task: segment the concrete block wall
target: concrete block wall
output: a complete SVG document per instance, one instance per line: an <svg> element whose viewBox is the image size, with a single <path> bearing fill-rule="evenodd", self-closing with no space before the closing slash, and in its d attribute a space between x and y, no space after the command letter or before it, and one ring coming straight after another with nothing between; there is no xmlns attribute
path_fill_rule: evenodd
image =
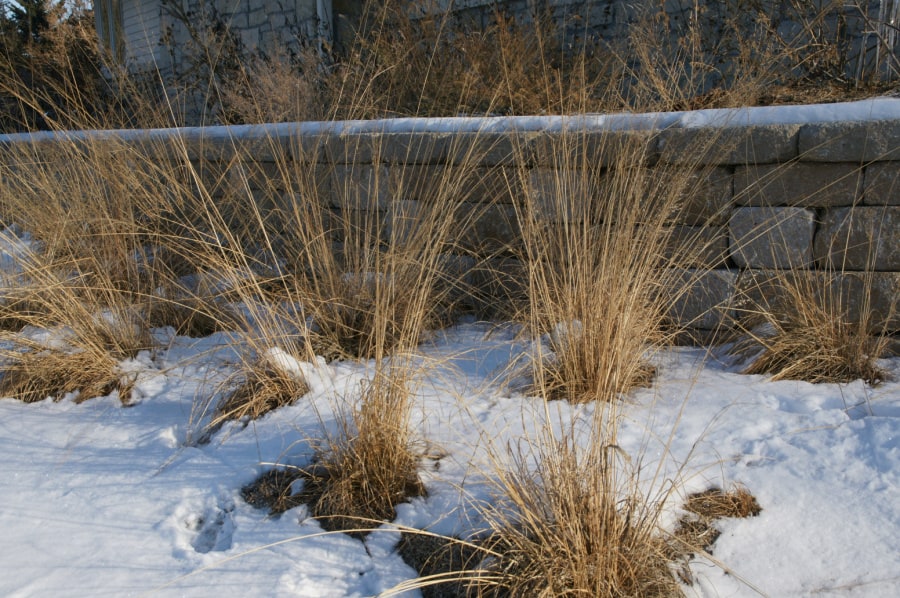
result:
<svg viewBox="0 0 900 598"><path fill-rule="evenodd" d="M517 287L515 254L522 241L515 208L527 192L535 193L538 214L552 226L572 217L552 210L553 170L564 163L604 168L618 158L616 149L637 143L645 144L640 166L652 177L669 176L673 169L689 169L692 180L681 211L672 223L673 252L690 245L681 278L687 290L679 299L671 315L701 332L712 331L777 300L777 272L794 272L837 290L849 318L858 319L864 300L871 301L872 327L900 330L900 121L733 127L716 130L677 128L655 131L585 132L574 133L513 131L500 133L382 132L318 135L278 140L295 161L315 170L331 208L372 211L389 221L397 206L429 201L447 169L454 169L467 204L478 214L457 247L472 257L489 255L509 274L505 283L481 278L485 286ZM255 171L264 178L276 156L254 149ZM579 156L561 159L561 148L578 147ZM576 144L561 140L563 135L579 139ZM273 202L271 189L259 192ZM352 209L346 205L346 197L354 197ZM218 153L205 148L206 159ZM230 150L218 160L231 160Z"/></svg>
<svg viewBox="0 0 900 598"><path fill-rule="evenodd" d="M868 310L872 328L900 332L900 119L874 122L748 126L711 129L672 127L660 130L570 131L513 128L494 132L403 130L384 121L385 131L375 126L349 132L339 123L317 127L300 124L272 127L203 128L152 132L153 141L136 134L124 138L142 151L156 151L170 143L176 155L189 158L213 196L250 193L263 210L282 207L299 193L315 191L327 213L348 212L382 222L387 235L410 226L408 218L452 180L456 199L464 201L462 212L471 219L448 262L465 269L482 302L502 301L497 295L515 295L524 283L517 253L523 242L516 213L529 192L547 226L560 226L573 216L540 206L552 206L554 169L588 167L602 171L622 158L622 148L639 144L641 153L627 152L631 165L649 180L662 180L676 172L692 181L684 198L685 209L672 218L672 252L687 249L685 259L671 266L679 285L671 316L703 336L767 305L775 306L784 292L779 278L786 271L818 288L836 291L851 320ZM47 160L53 160L53 139L39 143Z"/></svg>

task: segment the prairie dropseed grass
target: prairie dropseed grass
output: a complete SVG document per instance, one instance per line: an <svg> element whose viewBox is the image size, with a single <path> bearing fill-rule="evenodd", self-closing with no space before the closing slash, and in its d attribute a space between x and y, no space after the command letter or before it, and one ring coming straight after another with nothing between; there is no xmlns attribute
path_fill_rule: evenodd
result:
<svg viewBox="0 0 900 598"><path fill-rule="evenodd" d="M748 361L743 374L769 374L773 380L804 380L811 383L846 382L861 379L873 385L883 381L887 374L876 363L885 353L890 341L888 335L874 328L877 324L869 304L870 283L863 282L863 292L857 297L854 289L846 288L841 282L841 275L794 271L777 275L764 286L771 299L750 310L737 325L738 340L730 352Z"/></svg>

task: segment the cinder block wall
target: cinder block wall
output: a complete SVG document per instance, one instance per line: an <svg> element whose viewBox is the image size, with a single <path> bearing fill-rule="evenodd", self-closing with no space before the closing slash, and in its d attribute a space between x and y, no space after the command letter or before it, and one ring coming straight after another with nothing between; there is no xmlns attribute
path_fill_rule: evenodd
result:
<svg viewBox="0 0 900 598"><path fill-rule="evenodd" d="M871 311L873 328L900 331L900 120L869 122L619 131L523 128L489 132L416 131L423 121L417 121L405 132L390 121L353 127L341 123L202 128L144 132L104 132L94 139L115 138L148 152L166 148L192 163L213 195L248 191L264 209L291 201L293 194L307 192L312 179L326 209L364 211L392 223L398 207L428 201L446 168L456 168L455 175L463 178L464 199L479 216L458 244L460 256L454 267L472 269L468 277L489 297L498 285L477 266L479 257L490 256L491 264L515 278L515 247L522 242L514 206L528 192L549 193L542 183L560 163L559 147L580 153L570 164L608 165L621 158L616 148L641 143L641 167L661 176L675 168L689 169L696 181L673 225L673 243L703 244L703 250L679 266L686 291L673 308L672 318L690 326L700 339L778 297L778 271L790 271L838 291L849 318L858 318L863 308ZM19 136L0 138L0 145L29 143L49 157L57 135ZM549 212L543 216L551 226L565 216ZM305 186L284 173L302 173Z"/></svg>

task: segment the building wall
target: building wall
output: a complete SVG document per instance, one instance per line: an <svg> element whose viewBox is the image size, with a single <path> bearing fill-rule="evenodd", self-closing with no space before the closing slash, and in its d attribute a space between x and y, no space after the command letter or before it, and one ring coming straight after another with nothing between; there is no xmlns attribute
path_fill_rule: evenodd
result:
<svg viewBox="0 0 900 598"><path fill-rule="evenodd" d="M167 55L159 42L162 38L161 19L161 9L158 2L143 2L139 0L121 0L121 25L124 42L124 57L125 63L136 68L145 69L151 67L158 67L163 71L166 67L165 59Z"/></svg>
<svg viewBox="0 0 900 598"><path fill-rule="evenodd" d="M740 51L732 45L720 46L723 34L737 26L749 35L763 27L776 34L775 42L797 47L816 38L840 42L846 75L876 72L889 74L900 66L889 54L897 49L900 0L661 0L650 2L619 0L425 0L410 3L410 15L416 18L451 12L465 27L483 27L493 20L498 10L522 22L549 15L571 48L584 44L608 44L627 48L627 39L633 31L651 27L674 44L683 41L690 31L696 32L697 50L728 58ZM140 67L172 55L177 63L184 58L183 51L204 26L223 24L237 37L245 50L290 51L304 44L339 46L349 42L362 9L363 0L283 0L274 2L262 0L99 0L98 5L120 5L130 64Z"/></svg>
<svg viewBox="0 0 900 598"><path fill-rule="evenodd" d="M285 0L274 2L263 0L163 0L161 6L164 37L163 42L177 63L185 58L192 44L200 42L208 36L229 34L244 52L262 51L267 53L295 51L305 44L317 44L328 43L332 36L331 0Z"/></svg>

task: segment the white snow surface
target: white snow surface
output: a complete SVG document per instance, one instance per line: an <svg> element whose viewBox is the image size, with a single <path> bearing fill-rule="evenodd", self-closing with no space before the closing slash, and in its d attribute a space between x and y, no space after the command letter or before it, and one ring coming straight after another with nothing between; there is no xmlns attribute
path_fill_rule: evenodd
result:
<svg viewBox="0 0 900 598"><path fill-rule="evenodd" d="M72 399L27 404L0 398L0 448L5 476L0 491L1 596L374 596L416 575L395 552L398 534L386 525L362 541L340 533L325 533L301 506L274 518L244 502L239 489L273 464L301 466L313 459L313 442L335 426L336 412L358 399L360 381L370 375L371 363L298 364L277 348L268 354L287 370L302 370L314 389L295 406L283 408L245 426L229 424L202 446L189 442L201 418L197 397L207 396L236 365L227 334L192 340L159 331L168 348L140 355L122 368L137 378L135 407L123 407L114 395L77 404ZM659 376L653 388L631 393L624 404L619 446L651 472L661 463L664 477L678 479L681 496L716 485L745 484L764 509L757 518L722 520L713 562L697 557L691 566L698 582L684 591L690 596L898 596L900 585L900 382L889 382L873 390L862 383L813 385L738 374L738 368L699 349L670 349L658 357ZM497 373L528 346L510 330L479 322L463 322L423 345L413 422L417 436L441 459L423 460L423 476L429 495L399 506L396 524L463 536L481 528L473 501L491 497L483 481L489 473L486 451L516 443L545 417L542 402L496 384ZM592 407L554 403L547 416L567 422L575 411L588 418ZM900 376L900 358L882 362L896 376ZM680 500L671 505L674 520Z"/></svg>
<svg viewBox="0 0 900 598"><path fill-rule="evenodd" d="M72 398L28 404L0 397L0 453L4 469L0 492L0 596L279 596L334 597L379 595L416 575L395 552L398 533L387 524L363 540L324 531L301 506L274 518L244 502L239 490L273 465L304 466L314 457L315 441L335 431L338 414L359 399L360 382L372 375L372 363L300 364L275 346L267 357L284 370L304 374L312 391L299 402L246 425L227 424L206 444L195 443L210 397L239 365L238 341L225 333L195 340L159 329L160 349L138 355L120 367L135 379L135 406L123 407L115 395L76 404ZM900 357L881 362L895 378L874 389L862 383L816 385L740 375L738 366L701 349L677 348L658 355L658 376L652 388L632 392L623 403L619 446L648 472L661 471L646 487L674 478L682 496L714 486L746 485L763 509L757 518L722 520L713 559L696 558L691 565L697 583L684 589L687 596L837 596L900 597ZM531 348L514 329L464 321L421 346L412 425L431 458L423 461L422 477L429 495L400 506L394 524L465 536L481 528L474 502L490 499L488 451L515 444L547 418L566 422L576 415L589 417L592 407L556 402L548 412L541 401L503 386L502 370ZM881 99L845 104L732 111L727 121L780 122L900 118L900 100ZM645 117L689 127L721 118L718 111ZM4 239L0 264L19 248L16 239ZM440 131L448 121L440 118L426 126ZM678 517L678 500L672 501L670 519Z"/></svg>

